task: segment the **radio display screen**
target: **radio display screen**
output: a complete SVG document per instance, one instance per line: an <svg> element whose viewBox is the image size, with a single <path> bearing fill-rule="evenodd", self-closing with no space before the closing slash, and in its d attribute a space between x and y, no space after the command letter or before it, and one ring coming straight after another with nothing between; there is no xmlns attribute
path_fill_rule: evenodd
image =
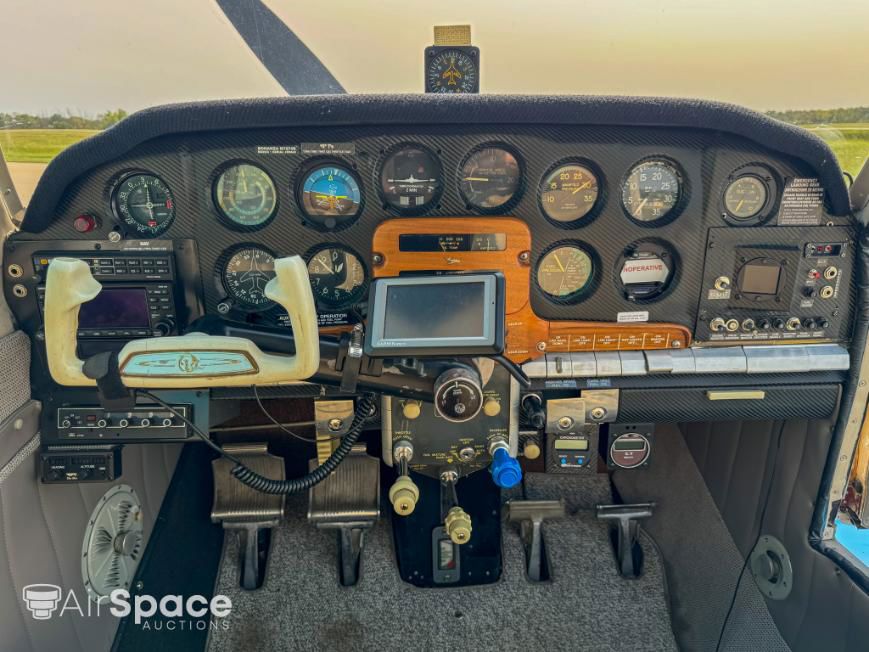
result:
<svg viewBox="0 0 869 652"><path fill-rule="evenodd" d="M146 290L142 288L104 288L94 299L81 305L79 315L79 328L86 329L119 328L150 328L148 304Z"/></svg>

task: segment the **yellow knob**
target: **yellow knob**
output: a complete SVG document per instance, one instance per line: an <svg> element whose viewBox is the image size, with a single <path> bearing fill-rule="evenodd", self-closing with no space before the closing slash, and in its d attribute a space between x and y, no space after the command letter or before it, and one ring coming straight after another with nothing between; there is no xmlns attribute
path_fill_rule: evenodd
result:
<svg viewBox="0 0 869 652"><path fill-rule="evenodd" d="M483 407L483 411L487 416L492 417L496 416L500 413L501 409L500 401L493 398L489 398L485 400Z"/></svg>
<svg viewBox="0 0 869 652"><path fill-rule="evenodd" d="M472 528L471 517L460 507L456 506L450 509L444 521L445 530L454 544L461 545L467 543L471 537Z"/></svg>
<svg viewBox="0 0 869 652"><path fill-rule="evenodd" d="M389 490L389 498L396 513L402 516L410 515L414 510L419 497L419 490L417 486L409 476L404 475L398 477Z"/></svg>
<svg viewBox="0 0 869 652"><path fill-rule="evenodd" d="M525 458L530 459L537 459L540 455L541 451L538 443L532 440L528 440L525 444L523 448L523 454Z"/></svg>
<svg viewBox="0 0 869 652"><path fill-rule="evenodd" d="M402 410L404 417L411 420L415 419L419 417L421 413L421 405L419 401L406 401L403 406Z"/></svg>

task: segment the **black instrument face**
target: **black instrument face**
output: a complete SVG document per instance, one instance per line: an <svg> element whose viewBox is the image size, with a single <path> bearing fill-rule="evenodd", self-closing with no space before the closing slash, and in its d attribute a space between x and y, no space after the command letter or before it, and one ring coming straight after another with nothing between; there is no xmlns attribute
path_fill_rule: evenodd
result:
<svg viewBox="0 0 869 652"><path fill-rule="evenodd" d="M442 170L440 162L436 154L427 148L409 143L387 153L380 171L379 179L382 196L387 205L403 213L421 213L435 203L442 190Z"/></svg>
<svg viewBox="0 0 869 652"><path fill-rule="evenodd" d="M361 299L365 291L366 279L365 267L357 255L343 247L331 246L317 250L310 256L307 267L314 297L319 303L332 308L350 307Z"/></svg>
<svg viewBox="0 0 869 652"><path fill-rule="evenodd" d="M747 220L755 217L762 211L766 204L769 196L769 191L764 181L755 175L747 174L734 179L725 190L724 201L726 210L731 217L738 220Z"/></svg>
<svg viewBox="0 0 869 652"><path fill-rule="evenodd" d="M266 171L252 164L240 163L223 170L215 181L214 192L214 201L219 211L232 225L245 228L259 228L268 223L275 214L277 206L277 193L275 184Z"/></svg>
<svg viewBox="0 0 869 652"><path fill-rule="evenodd" d="M661 221L668 217L678 204L682 193L681 175L675 165L665 160L656 159L642 162L633 167L622 186L622 200L623 208L631 218L639 222L652 224Z"/></svg>
<svg viewBox="0 0 869 652"><path fill-rule="evenodd" d="M597 176L589 167L578 163L570 163L557 166L544 177L540 190L540 199L543 212L551 220L558 223L569 224L582 219L591 212L599 198L599 184Z"/></svg>
<svg viewBox="0 0 869 652"><path fill-rule="evenodd" d="M478 60L476 48L451 48L444 50L434 50L428 58L426 74L426 92L435 93L474 93L479 92L479 79Z"/></svg>
<svg viewBox="0 0 869 652"><path fill-rule="evenodd" d="M261 248L252 246L239 249L228 258L223 271L223 282L229 296L247 309L262 310L269 308L276 304L265 296L264 291L266 285L275 275L275 260L273 254Z"/></svg>
<svg viewBox="0 0 869 652"><path fill-rule="evenodd" d="M494 146L486 146L472 152L465 160L460 170L459 183L460 192L469 206L482 212L493 212L499 210L515 198L520 188L522 177L521 167L517 158L513 153L503 148Z"/></svg>
<svg viewBox="0 0 869 652"><path fill-rule="evenodd" d="M160 177L149 173L133 173L121 178L112 190L112 206L117 218L139 236L148 238L157 236L165 232L175 220L175 202L170 188Z"/></svg>

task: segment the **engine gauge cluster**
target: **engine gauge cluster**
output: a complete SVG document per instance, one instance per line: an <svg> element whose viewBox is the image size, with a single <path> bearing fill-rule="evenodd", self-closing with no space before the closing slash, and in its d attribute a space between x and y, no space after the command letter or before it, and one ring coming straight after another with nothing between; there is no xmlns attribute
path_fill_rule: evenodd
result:
<svg viewBox="0 0 869 652"><path fill-rule="evenodd" d="M600 197L600 190L598 176L587 163L579 162L561 163L546 174L541 184L540 193L541 208L546 217L559 225L577 225L593 212Z"/></svg>
<svg viewBox="0 0 869 652"><path fill-rule="evenodd" d="M629 172L622 186L622 206L629 217L639 223L647 225L661 224L666 220L676 217L676 211L683 194L682 174L674 163L664 159L653 159L638 163Z"/></svg>
<svg viewBox="0 0 869 652"><path fill-rule="evenodd" d="M538 262L535 279L538 286L546 297L558 303L575 303L579 301L592 290L597 272L596 255L588 246L580 242L566 241L557 244L545 251Z"/></svg>

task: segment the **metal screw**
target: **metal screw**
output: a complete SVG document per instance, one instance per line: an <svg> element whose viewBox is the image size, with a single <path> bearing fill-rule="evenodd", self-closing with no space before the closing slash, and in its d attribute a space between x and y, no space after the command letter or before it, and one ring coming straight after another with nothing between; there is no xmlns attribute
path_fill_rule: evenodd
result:
<svg viewBox="0 0 869 652"><path fill-rule="evenodd" d="M112 230L114 231L109 232L108 237L109 241L115 243L119 242L122 238L121 234L117 231Z"/></svg>
<svg viewBox="0 0 869 652"><path fill-rule="evenodd" d="M523 251L519 254L518 259L521 264L528 264L530 260L530 252L526 251Z"/></svg>
<svg viewBox="0 0 869 652"><path fill-rule="evenodd" d="M601 406L597 406L592 409L589 414L593 420L599 421L605 418L607 414L607 410Z"/></svg>
<svg viewBox="0 0 869 652"><path fill-rule="evenodd" d="M333 418L328 421L328 428L333 432L337 431L341 429L343 425L343 420L339 418Z"/></svg>
<svg viewBox="0 0 869 652"><path fill-rule="evenodd" d="M217 309L218 313L222 314L226 314L230 311L230 307L229 303L225 302L222 302L218 304Z"/></svg>
<svg viewBox="0 0 869 652"><path fill-rule="evenodd" d="M381 266L384 262L384 258L382 254L378 253L374 253L372 256L372 261L373 265L377 266Z"/></svg>
<svg viewBox="0 0 869 652"><path fill-rule="evenodd" d="M675 349L681 348L682 346L681 340L672 340L670 346Z"/></svg>
<svg viewBox="0 0 869 652"><path fill-rule="evenodd" d="M545 342L541 341L537 343L536 347L538 351L545 351L547 346Z"/></svg>
<svg viewBox="0 0 869 652"><path fill-rule="evenodd" d="M573 425L574 421L571 417L567 416L563 416L558 419L557 424L560 429L564 430L569 429Z"/></svg>

